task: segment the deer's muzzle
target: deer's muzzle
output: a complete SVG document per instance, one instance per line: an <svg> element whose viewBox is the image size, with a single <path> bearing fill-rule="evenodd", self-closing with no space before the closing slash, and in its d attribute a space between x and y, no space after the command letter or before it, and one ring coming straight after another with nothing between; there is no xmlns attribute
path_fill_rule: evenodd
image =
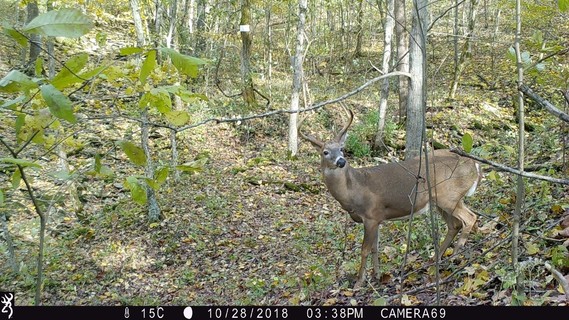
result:
<svg viewBox="0 0 569 320"><path fill-rule="evenodd" d="M339 157L336 161L336 166L340 168L342 168L346 165L346 161L343 157Z"/></svg>

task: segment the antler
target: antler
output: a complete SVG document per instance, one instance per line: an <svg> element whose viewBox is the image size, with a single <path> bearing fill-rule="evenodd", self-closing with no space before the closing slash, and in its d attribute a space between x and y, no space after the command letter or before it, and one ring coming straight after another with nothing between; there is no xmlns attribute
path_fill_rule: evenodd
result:
<svg viewBox="0 0 569 320"><path fill-rule="evenodd" d="M309 115L304 115L306 116L301 117L297 125L297 130L300 136L306 140L310 142L314 145L318 147L322 147L324 144L323 142L315 138L314 136L305 134L301 131L301 127L304 121L308 116Z"/></svg>
<svg viewBox="0 0 569 320"><path fill-rule="evenodd" d="M336 136L335 139L335 141L340 142L345 135L352 122L353 118L353 112L346 106L344 102L340 102L340 104L348 116L349 119L348 122Z"/></svg>

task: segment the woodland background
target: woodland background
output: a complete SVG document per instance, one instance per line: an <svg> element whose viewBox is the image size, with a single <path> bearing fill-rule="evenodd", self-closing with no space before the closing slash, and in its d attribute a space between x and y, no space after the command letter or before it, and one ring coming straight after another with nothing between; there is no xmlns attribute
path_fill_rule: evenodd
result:
<svg viewBox="0 0 569 320"><path fill-rule="evenodd" d="M568 130L565 117L569 98L569 0L535 0L519 2L505 0L395 1L405 15L395 17L393 0L330 0L298 1L242 0L1 1L3 32L0 36L0 290L16 292L18 304L73 305L386 305L564 305L569 265L569 190L566 184ZM319 157L310 145L296 140L296 110L310 107L304 128L325 140L344 124L341 109L330 100L343 100L356 114L345 149L354 168L404 158L411 139L406 108L416 108L426 129L425 142L436 147L459 147L482 159L556 179L558 183L515 175L494 166L484 165L485 177L476 194L466 201L479 214L478 227L457 259L437 267L432 260L434 245L428 216L384 224L379 228L381 281L370 280L361 290L351 290L359 262L362 226L354 223L326 190L319 173ZM425 46L424 103L410 105L405 77L369 81L405 65L415 8L424 10L419 22L427 36ZM560 111L556 116L518 89L521 82ZM439 220L434 230L445 231ZM247 24L250 32L239 32Z"/></svg>

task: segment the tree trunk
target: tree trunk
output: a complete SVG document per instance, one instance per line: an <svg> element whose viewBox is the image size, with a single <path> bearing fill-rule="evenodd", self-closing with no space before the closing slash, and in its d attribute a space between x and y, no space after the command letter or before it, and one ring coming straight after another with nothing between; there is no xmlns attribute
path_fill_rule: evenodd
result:
<svg viewBox="0 0 569 320"><path fill-rule="evenodd" d="M454 99L460 78L465 66L468 59L471 55L472 47L471 42L474 32L475 25L476 19L476 14L477 6L480 0L471 0L471 4L469 8L468 19L468 26L467 33L465 37L465 41L462 48L460 56L458 60L458 64L455 64L455 70L451 87L449 94L449 99ZM455 42L457 38L457 35L455 35ZM455 49L456 47L456 41L455 43Z"/></svg>
<svg viewBox="0 0 569 320"><path fill-rule="evenodd" d="M241 12L240 29L242 43L241 62L242 89L242 93L245 103L249 106L254 106L257 104L254 91L253 82L250 64L251 48L252 40L250 30L251 19L250 4L250 0L242 0Z"/></svg>
<svg viewBox="0 0 569 320"><path fill-rule="evenodd" d="M405 0L395 0L394 6L395 18L395 34L397 50L397 71L404 72L409 72L409 63L408 40L406 27L407 27L406 21L405 4ZM400 76L398 81L399 97L399 123L402 123L406 115L408 94L409 79L405 76Z"/></svg>
<svg viewBox="0 0 569 320"><path fill-rule="evenodd" d="M40 54L41 50L41 38L39 34L29 34L29 42L30 46L29 55L26 65L26 70L29 75L33 75L35 68L35 63ZM38 6L37 1L29 1L26 6L27 10L27 18L26 23L28 23L32 20L39 15L39 10Z"/></svg>
<svg viewBox="0 0 569 320"><path fill-rule="evenodd" d="M196 26L195 55L204 55L206 47L205 32L206 25L207 5L207 0L197 0L197 13Z"/></svg>
<svg viewBox="0 0 569 320"><path fill-rule="evenodd" d="M382 72L385 74L389 73L390 68L392 45L392 40L395 22L394 19L394 0L387 0L387 12L385 21L384 40L384 50L382 66ZM381 89L379 107L378 127L376 133L374 145L377 150L384 146L383 138L385 126L385 122L387 111L387 106L389 94L390 80L389 76L382 81Z"/></svg>
<svg viewBox="0 0 569 320"><path fill-rule="evenodd" d="M135 28L135 32L137 39L137 45L138 47L142 47L144 46L146 41L145 40L144 27L140 13L140 9L139 0L130 0L130 2L133 18Z"/></svg>
<svg viewBox="0 0 569 320"><path fill-rule="evenodd" d="M356 38L356 43L355 48L354 57L361 57L362 55L363 23L363 7L364 1L362 0L358 0L358 7L357 18L356 25L357 23Z"/></svg>
<svg viewBox="0 0 569 320"><path fill-rule="evenodd" d="M154 178L154 167L152 159L152 155L150 150L149 137L148 110L146 107L142 112L141 131L141 145L145 155L146 159L145 174L147 178L152 179ZM148 220L152 222L160 220L161 210L157 201L154 189L147 184L146 185L147 204L148 214Z"/></svg>
<svg viewBox="0 0 569 320"><path fill-rule="evenodd" d="M514 270L519 270L519 229L521 221L521 216L525 199L525 186L523 176L517 175L517 188L515 208L513 215L512 248L512 262ZM525 137L524 100L523 93L518 90L517 95L518 115L519 119L518 128L518 169L524 171ZM521 0L516 0L516 30L514 48L515 46L517 73L518 88L523 84L524 76L524 70L520 47L522 19L521 12ZM516 272L516 293L512 300L512 304L519 304L521 296L524 292L523 287L523 272Z"/></svg>
<svg viewBox="0 0 569 320"><path fill-rule="evenodd" d="M155 0L155 15L154 28L155 46L158 47L161 45L161 33L162 15L163 9L161 0Z"/></svg>
<svg viewBox="0 0 569 320"><path fill-rule="evenodd" d="M299 19L297 27L297 33L296 50L293 62L293 78L291 102L290 110L295 111L299 110L300 98L300 92L302 88L303 72L304 46L304 40L307 5L307 0L299 0ZM294 112L290 114L289 123L289 152L291 157L296 157L298 152L298 140L297 123L298 113Z"/></svg>
<svg viewBox="0 0 569 320"><path fill-rule="evenodd" d="M171 48L176 47L172 44L175 42L174 39L174 35L176 30L177 10L177 0L170 0L169 17L169 26L168 33L166 39L166 47Z"/></svg>
<svg viewBox="0 0 569 320"><path fill-rule="evenodd" d="M266 21L265 19L266 27L266 35L265 48L266 52L265 56L266 66L266 75L269 88L269 98L273 97L272 96L272 34L271 19L272 1L269 0L265 7L265 11Z"/></svg>
<svg viewBox="0 0 569 320"><path fill-rule="evenodd" d="M409 47L410 49L410 72L412 76L410 81L407 111L406 134L406 145L405 158L409 159L419 155L421 149L423 137L423 130L426 99L426 46L427 18L428 14L427 5L427 0L414 0L412 12L412 28Z"/></svg>

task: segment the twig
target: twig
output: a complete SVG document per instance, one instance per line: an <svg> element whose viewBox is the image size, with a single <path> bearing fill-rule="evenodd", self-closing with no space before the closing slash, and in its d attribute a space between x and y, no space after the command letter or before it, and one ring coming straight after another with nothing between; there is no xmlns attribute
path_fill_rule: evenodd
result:
<svg viewBox="0 0 569 320"><path fill-rule="evenodd" d="M360 92L372 84L385 78L395 76L404 76L411 77L410 73L398 71L394 71L377 77L370 80L354 90L336 98L315 104L307 108L296 110L276 110L264 113L240 117L228 118L210 118L194 124L184 126L176 129L177 133L183 131L204 125L210 122L215 122L216 124L223 123L239 122L283 114L300 113L311 111L321 108L329 104L337 103L350 97Z"/></svg>
<svg viewBox="0 0 569 320"><path fill-rule="evenodd" d="M464 152L464 151L457 149L451 149L450 151L459 155L476 160L477 161L497 168L504 171L508 172L525 177L547 181L553 183L561 184L565 185L569 185L569 179L563 179L555 178L547 176L539 175L513 168L485 159Z"/></svg>
<svg viewBox="0 0 569 320"><path fill-rule="evenodd" d="M546 262L544 262L544 265L547 270L551 272L554 278L559 282L563 289L565 294L566 300L568 303L569 301L569 284L567 280L559 271Z"/></svg>
<svg viewBox="0 0 569 320"><path fill-rule="evenodd" d="M522 84L519 88L519 90L529 96L533 100L546 109L551 113L560 119L566 122L569 122L569 115L558 109L552 104L548 101L541 97L532 90L526 85Z"/></svg>

